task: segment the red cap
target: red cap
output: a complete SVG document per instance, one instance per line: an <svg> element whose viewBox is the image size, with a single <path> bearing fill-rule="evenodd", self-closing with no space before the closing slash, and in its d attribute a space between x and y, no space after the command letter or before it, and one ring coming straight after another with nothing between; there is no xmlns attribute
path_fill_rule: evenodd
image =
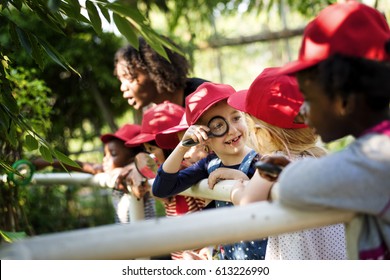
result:
<svg viewBox="0 0 390 280"><path fill-rule="evenodd" d="M288 74L292 74L315 65L333 55L338 54L349 56L381 61L390 60L390 55L386 52L385 45L390 39L390 30L385 18L380 12L375 9L361 3L353 1L348 1L344 3L337 3L329 6L321 11L316 18L309 23L305 29L299 55L298 60L287 64L282 68L281 73Z"/></svg>
<svg viewBox="0 0 390 280"><path fill-rule="evenodd" d="M125 142L130 140L137 136L141 131L141 127L140 125L132 124L125 124L116 131L115 133L111 134L110 133L101 135L100 138L103 143L106 143L114 139L117 139L121 140Z"/></svg>
<svg viewBox="0 0 390 280"><path fill-rule="evenodd" d="M206 111L213 105L219 102L228 98L231 94L236 92L232 86L225 84L218 84L209 82L205 82L198 87L196 91L186 97L185 103L186 105L186 112L187 124L191 125L195 124L202 114Z"/></svg>
<svg viewBox="0 0 390 280"><path fill-rule="evenodd" d="M133 146L149 142L156 139L156 134L166 129L178 125L184 113L184 108L176 104L172 103L168 101L164 101L163 103L159 104L148 109L144 112L142 122L141 129L141 133L136 137L131 140L126 142L126 146Z"/></svg>
<svg viewBox="0 0 390 280"><path fill-rule="evenodd" d="M294 129L307 127L307 125L302 123L295 123L293 119L298 115L300 108L304 101L303 96L300 91L295 77L291 76L278 74L280 68L266 68L252 83L248 90L240 91L228 98L228 104L233 107L239 110L247 113L265 122L280 128L292 128Z"/></svg>
<svg viewBox="0 0 390 280"><path fill-rule="evenodd" d="M189 126L186 119L186 114L184 113L180 122L178 125L172 127L160 132L156 135L156 139L155 139L158 146L164 149L172 149L176 147L179 143L180 142L179 138L177 134L178 132L186 130Z"/></svg>

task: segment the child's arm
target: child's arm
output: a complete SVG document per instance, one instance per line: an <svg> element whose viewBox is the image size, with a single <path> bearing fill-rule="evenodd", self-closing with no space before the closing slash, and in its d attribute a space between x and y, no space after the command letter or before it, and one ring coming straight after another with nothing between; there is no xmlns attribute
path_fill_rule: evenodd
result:
<svg viewBox="0 0 390 280"><path fill-rule="evenodd" d="M254 175L249 182L244 182L242 181L235 184L231 191L231 199L234 205L243 205L259 201L264 201L268 199L269 193L273 184L273 182L268 181L261 177L257 171L256 171Z"/></svg>
<svg viewBox="0 0 390 280"><path fill-rule="evenodd" d="M210 129L206 126L196 125L191 125L187 130L183 136L182 140L168 157L165 161L162 166L163 171L170 174L177 173L181 168L181 164L183 160L185 153L191 148L189 147L183 146L182 142L188 139L191 139L201 144L205 143L208 138L207 133Z"/></svg>
<svg viewBox="0 0 390 280"><path fill-rule="evenodd" d="M189 149L189 147L182 146L180 142L165 161L162 166L162 169L167 173L174 174L172 173L177 173L181 168L181 164L183 160L185 154Z"/></svg>

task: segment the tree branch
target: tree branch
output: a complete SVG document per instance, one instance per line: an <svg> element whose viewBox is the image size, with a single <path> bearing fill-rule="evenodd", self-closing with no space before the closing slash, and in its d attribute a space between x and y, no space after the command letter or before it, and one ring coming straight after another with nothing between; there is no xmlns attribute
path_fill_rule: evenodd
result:
<svg viewBox="0 0 390 280"><path fill-rule="evenodd" d="M196 49L200 50L221 48L227 46L234 46L254 43L257 42L264 42L268 41L284 39L302 35L304 30L304 26L300 28L295 29L289 30L291 29L285 29L280 31L272 32L264 32L259 34L247 36L243 36L234 38L219 38L213 39L208 42L199 43Z"/></svg>

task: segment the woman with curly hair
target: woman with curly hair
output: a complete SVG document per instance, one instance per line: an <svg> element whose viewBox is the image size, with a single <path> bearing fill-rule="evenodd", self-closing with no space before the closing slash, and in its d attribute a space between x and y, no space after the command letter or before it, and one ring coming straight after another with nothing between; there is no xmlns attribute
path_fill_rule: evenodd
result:
<svg viewBox="0 0 390 280"><path fill-rule="evenodd" d="M178 53L165 48L169 61L160 55L146 42L144 38L139 37L139 50L129 45L121 48L116 52L114 60L115 69L114 73L121 82L120 90L122 91L123 96L134 109L138 110L145 108L152 103L159 104L167 100L171 102L184 107L184 101L186 96L195 91L197 87L206 80L195 78L188 78L190 67L189 63L186 58ZM176 46L176 45L167 38L166 39Z"/></svg>

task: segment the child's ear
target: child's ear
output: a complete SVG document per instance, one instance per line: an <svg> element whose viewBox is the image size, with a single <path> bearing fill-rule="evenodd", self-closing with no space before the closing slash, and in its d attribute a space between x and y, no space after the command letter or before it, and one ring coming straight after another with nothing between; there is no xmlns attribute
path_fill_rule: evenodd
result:
<svg viewBox="0 0 390 280"><path fill-rule="evenodd" d="M349 115L354 112L356 112L357 100L357 95L353 94L351 94L347 96L336 96L336 111L339 115L340 116L344 116Z"/></svg>

